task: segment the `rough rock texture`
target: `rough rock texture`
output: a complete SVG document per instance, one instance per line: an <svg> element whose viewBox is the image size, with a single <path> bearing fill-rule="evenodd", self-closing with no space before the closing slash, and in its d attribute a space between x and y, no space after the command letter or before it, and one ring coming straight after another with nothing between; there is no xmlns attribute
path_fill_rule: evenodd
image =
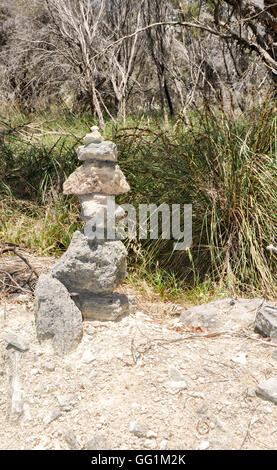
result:
<svg viewBox="0 0 277 470"><path fill-rule="evenodd" d="M96 160L109 161L115 162L117 159L117 149L115 144L109 141L105 141L101 143L92 143L79 147L77 151L78 159L82 161L92 159Z"/></svg>
<svg viewBox="0 0 277 470"><path fill-rule="evenodd" d="M211 328L225 328L235 323L242 326L249 324L253 319L252 311L255 313L257 309L257 305L261 304L261 300L257 299L237 299L228 298L211 302L203 310L203 305L195 306L181 312L180 319L184 325L190 325L195 327L200 326Z"/></svg>
<svg viewBox="0 0 277 470"><path fill-rule="evenodd" d="M113 293L107 293L103 295L94 295L89 293L87 294L79 295L79 299L75 301L82 312L83 317L87 319L103 321L111 321L115 320L120 317L129 313L133 313L135 309L135 299L130 296L127 296L123 294Z"/></svg>
<svg viewBox="0 0 277 470"><path fill-rule="evenodd" d="M91 163L87 161L82 166L77 168L68 178L64 183L63 188L64 194L70 194L81 195L95 193L102 193L110 195L116 195L127 192L131 189L118 165L110 164L99 162L100 163L95 162Z"/></svg>
<svg viewBox="0 0 277 470"><path fill-rule="evenodd" d="M80 201L81 209L81 216L84 221L88 222L93 216L94 220L97 216L102 217L107 217L107 208L108 198L113 198L113 196L109 196L96 194L92 194L90 195L84 195L79 197ZM114 208L114 212L115 222L119 220L124 217L125 213L124 209L117 205L113 199Z"/></svg>
<svg viewBox="0 0 277 470"><path fill-rule="evenodd" d="M277 377L271 377L270 379L266 380L259 384L258 388L256 391L257 396L265 400L267 400L277 404Z"/></svg>
<svg viewBox="0 0 277 470"><path fill-rule="evenodd" d="M272 306L265 305L260 308L257 313L255 320L255 331L265 337L277 338L277 308Z"/></svg>
<svg viewBox="0 0 277 470"><path fill-rule="evenodd" d="M110 292L122 282L126 275L126 249L121 241L98 242L97 240L88 240L82 232L76 231L73 236L71 243L67 251L57 262L53 268L52 272L53 276L61 282L67 288L69 292L79 293L84 291L88 291L92 293L97 293Z"/></svg>
<svg viewBox="0 0 277 470"><path fill-rule="evenodd" d="M82 314L73 301L64 285L50 275L41 275L36 286L35 293L35 302L34 306L38 339L41 340L53 338L52 342L54 350L57 354L62 355L74 350L82 338Z"/></svg>

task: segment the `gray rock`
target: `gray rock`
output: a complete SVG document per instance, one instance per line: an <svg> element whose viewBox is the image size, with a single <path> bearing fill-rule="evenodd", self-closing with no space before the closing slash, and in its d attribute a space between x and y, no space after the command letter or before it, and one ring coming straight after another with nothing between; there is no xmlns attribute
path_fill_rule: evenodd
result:
<svg viewBox="0 0 277 470"><path fill-rule="evenodd" d="M95 434L93 438L88 441L85 447L85 450L111 450L111 447L104 435L100 434Z"/></svg>
<svg viewBox="0 0 277 470"><path fill-rule="evenodd" d="M35 291L35 302L34 306L37 334L39 341L51 338L54 350L59 355L65 354L76 348L82 337L83 332L82 325L82 316L80 311L74 303L64 285L50 275L46 275L42 274L37 283Z"/></svg>
<svg viewBox="0 0 277 470"><path fill-rule="evenodd" d="M267 400L277 404L277 377L273 377L260 383L256 391L257 396L265 400Z"/></svg>
<svg viewBox="0 0 277 470"><path fill-rule="evenodd" d="M64 437L65 440L71 450L81 450L81 446L77 438L72 430L69 430L65 432Z"/></svg>
<svg viewBox="0 0 277 470"><path fill-rule="evenodd" d="M272 306L264 305L258 311L255 320L255 331L265 337L277 338L277 308Z"/></svg>
<svg viewBox="0 0 277 470"><path fill-rule="evenodd" d="M23 394L23 390L21 386L20 375L21 366L20 368L20 362L22 355L19 351L11 349L7 351L7 363L9 371L10 395L10 410L9 415L10 421L15 422L23 415L24 409Z"/></svg>
<svg viewBox="0 0 277 470"><path fill-rule="evenodd" d="M255 312L261 303L261 299L242 299L240 298L236 299L235 303L229 298L224 299L192 307L182 312L180 316L180 321L185 325L198 326L202 326L213 329L220 328L228 328L236 326L244 326L254 321L255 317Z"/></svg>
<svg viewBox="0 0 277 470"><path fill-rule="evenodd" d="M58 418L62 415L62 411L61 408L57 407L54 407L43 420L44 424L46 425L50 424L50 423Z"/></svg>
<svg viewBox="0 0 277 470"><path fill-rule="evenodd" d="M112 291L116 287L122 282L126 275L126 259L127 251L121 241L112 241L100 242L96 240L89 240L81 231L76 231L73 236L69 248L53 267L53 276L66 286L69 292L78 292L87 291L93 293L100 293Z"/></svg>
<svg viewBox="0 0 277 470"><path fill-rule="evenodd" d="M116 145L112 142L108 141L104 141L100 143L90 143L84 146L80 146L77 150L78 159L81 160L89 160L89 159L115 162L117 159L117 149Z"/></svg>
<svg viewBox="0 0 277 470"><path fill-rule="evenodd" d="M135 311L135 301L133 297L122 294L114 293L110 293L101 295L89 294L79 294L79 301L78 305L81 311L84 318L87 319L102 321L113 321L122 316L131 313Z"/></svg>
<svg viewBox="0 0 277 470"><path fill-rule="evenodd" d="M3 336L4 340L10 345L22 351L27 351L29 348L29 342L23 337L13 332L5 332Z"/></svg>

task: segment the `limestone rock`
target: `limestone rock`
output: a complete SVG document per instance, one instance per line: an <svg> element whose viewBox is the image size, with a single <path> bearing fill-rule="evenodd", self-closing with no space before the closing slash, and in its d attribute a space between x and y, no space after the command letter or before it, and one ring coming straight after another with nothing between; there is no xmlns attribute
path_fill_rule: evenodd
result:
<svg viewBox="0 0 277 470"><path fill-rule="evenodd" d="M23 390L21 385L20 374L21 366L20 362L23 354L16 350L10 349L7 353L7 362L9 371L10 393L10 411L9 415L10 421L15 422L23 415L24 409L23 394Z"/></svg>
<svg viewBox="0 0 277 470"><path fill-rule="evenodd" d="M61 408L57 407L55 407L47 414L43 420L43 423L46 425L50 424L53 421L57 419L62 415L62 411Z"/></svg>
<svg viewBox="0 0 277 470"><path fill-rule="evenodd" d="M102 321L113 321L122 316L130 313L134 312L135 308L135 301L131 296L127 296L123 294L113 293L109 293L102 295L94 295L90 293L84 294L79 294L79 301L78 305L81 311L84 318L86 319Z"/></svg>
<svg viewBox="0 0 277 470"><path fill-rule="evenodd" d="M116 222L125 216L125 210L115 203L113 196L110 196L95 194L88 195L84 195L80 196L81 214L82 219L87 222L92 218L103 217L107 217L107 209L108 202L110 202L112 211L114 215L115 222ZM113 214L108 214L110 216Z"/></svg>
<svg viewBox="0 0 277 470"><path fill-rule="evenodd" d="M259 384L258 388L256 391L257 396L265 400L267 400L277 404L277 377L273 377L267 380L266 380Z"/></svg>
<svg viewBox="0 0 277 470"><path fill-rule="evenodd" d="M87 134L83 139L85 143L101 143L104 139L99 132L99 127L97 126L92 126L91 129L91 133Z"/></svg>
<svg viewBox="0 0 277 470"><path fill-rule="evenodd" d="M64 437L65 440L71 450L81 450L81 446L75 434L72 430L69 430L65 432Z"/></svg>
<svg viewBox="0 0 277 470"><path fill-rule="evenodd" d="M6 332L4 335L4 339L8 344L13 346L18 349L22 351L27 351L29 348L29 342L23 337L13 332Z"/></svg>
<svg viewBox="0 0 277 470"><path fill-rule="evenodd" d="M77 151L78 159L82 161L90 160L91 159L96 160L117 162L117 150L116 145L112 142L106 141L99 143L92 143L85 145L79 147Z"/></svg>
<svg viewBox="0 0 277 470"><path fill-rule="evenodd" d="M82 232L76 231L73 236L69 247L65 254L60 258L54 266L52 272L53 276L66 286L69 292L77 292L88 291L92 293L99 293L112 291L116 287L122 282L126 275L126 249L121 241L98 242L97 240L88 240Z"/></svg>
<svg viewBox="0 0 277 470"><path fill-rule="evenodd" d="M64 183L63 188L64 194L69 194L82 195L94 193L100 193L110 195L115 195L127 192L131 189L118 165L110 164L108 165L102 162L95 162L91 163L86 161L83 165L76 169L68 178Z"/></svg>
<svg viewBox="0 0 277 470"><path fill-rule="evenodd" d="M257 313L255 320L255 331L265 337L277 338L277 308L272 306L265 305L260 308Z"/></svg>
<svg viewBox="0 0 277 470"><path fill-rule="evenodd" d="M73 301L64 285L50 275L46 275L42 274L37 283L35 291L35 304L34 306L36 321L37 336L40 341L46 339L53 338L52 344L55 351L58 355L63 355L73 350L78 344L82 337L82 314Z"/></svg>
<svg viewBox="0 0 277 470"><path fill-rule="evenodd" d="M111 448L111 446L104 435L100 434L95 434L92 439L90 439L87 443L85 447L85 450L110 450Z"/></svg>

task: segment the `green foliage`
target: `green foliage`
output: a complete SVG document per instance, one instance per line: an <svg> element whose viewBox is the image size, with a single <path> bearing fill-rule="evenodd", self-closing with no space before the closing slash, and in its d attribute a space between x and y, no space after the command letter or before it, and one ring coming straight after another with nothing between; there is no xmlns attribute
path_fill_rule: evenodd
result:
<svg viewBox="0 0 277 470"><path fill-rule="evenodd" d="M262 107L254 109L236 119L228 117L222 112L208 107L201 112L195 112L190 115L190 124L186 123L180 118L166 126L159 116L143 117L129 117L126 126L111 121L107 122L106 137L115 141L118 145L120 165L131 186L131 192L118 198L118 203L128 202L137 207L141 203L193 204L193 243L191 249L186 251L173 251L173 241L159 239L127 242L129 251L129 282L142 286L145 281L153 286L154 291L165 297L185 295L189 301L203 300L227 293L276 295L276 256L265 249L268 244L276 242L277 207L276 156L277 144L276 113L270 100L266 100ZM60 137L55 134L48 134L38 139L27 141L17 135L6 137L0 144L0 190L2 197L0 212L0 241L17 243L35 249L38 253L58 256L67 248L74 230L81 227L77 199L60 195L63 181L75 168L78 163L75 152L81 138L88 130L94 119L88 114L82 116L63 114L54 117L44 130L53 131L63 130L70 135ZM50 120L50 116L32 117L28 119L46 119Z"/></svg>

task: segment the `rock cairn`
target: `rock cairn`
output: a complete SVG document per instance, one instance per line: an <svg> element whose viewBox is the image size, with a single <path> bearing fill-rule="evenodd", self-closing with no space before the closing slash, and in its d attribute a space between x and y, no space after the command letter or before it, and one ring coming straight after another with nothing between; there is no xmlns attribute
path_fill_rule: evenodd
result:
<svg viewBox="0 0 277 470"><path fill-rule="evenodd" d="M57 261L49 275L42 275L38 281L35 293L35 313L38 338L42 339L52 337L54 349L61 354L68 352L76 346L82 337L82 318L103 321L110 321L130 312L135 307L133 298L112 291L122 282L126 275L126 260L127 252L122 242L116 238L108 239L107 222L117 224L124 215L124 210L114 202L114 196L129 191L130 188L122 172L117 164L117 149L115 144L109 141L104 141L97 126L93 126L90 133L86 135L84 139L85 144L77 149L78 159L85 162L73 172L65 182L63 188L64 193L78 195L81 207L81 216L85 224L84 230L75 232L69 247L65 254ZM95 238L93 228L97 223L103 236ZM109 214L109 207L113 207L113 213Z"/></svg>

